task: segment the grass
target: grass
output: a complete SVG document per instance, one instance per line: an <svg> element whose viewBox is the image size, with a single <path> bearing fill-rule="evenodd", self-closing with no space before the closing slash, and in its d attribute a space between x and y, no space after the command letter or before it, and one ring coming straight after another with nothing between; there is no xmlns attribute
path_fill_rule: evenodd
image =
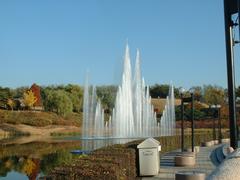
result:
<svg viewBox="0 0 240 180"><path fill-rule="evenodd" d="M49 125L68 125L81 127L82 117L82 113L72 113L63 118L63 117L51 112L28 111L16 111L0 110L0 123L18 124L22 124L40 127L43 127Z"/></svg>
<svg viewBox="0 0 240 180"><path fill-rule="evenodd" d="M164 98L152 98L152 103L154 107L154 108L158 110L158 112L162 112L164 110L166 102L166 99ZM180 105L181 104L181 100L179 99L175 99L175 103L176 105Z"/></svg>
<svg viewBox="0 0 240 180"><path fill-rule="evenodd" d="M56 135L56 137L63 136L74 136L81 135L81 133L79 132L65 132L67 133L61 132L52 132L54 133L50 133L50 135L55 137Z"/></svg>

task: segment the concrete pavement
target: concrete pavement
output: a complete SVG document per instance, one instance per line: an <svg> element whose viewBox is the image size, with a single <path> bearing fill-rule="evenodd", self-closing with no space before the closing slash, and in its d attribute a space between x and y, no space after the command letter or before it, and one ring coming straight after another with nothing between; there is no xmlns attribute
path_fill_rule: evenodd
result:
<svg viewBox="0 0 240 180"><path fill-rule="evenodd" d="M207 147L200 147L200 152L196 154L196 165L191 167L177 167L173 164L175 164L174 159L175 155L181 151L179 150L174 151L164 154L160 159L160 171L158 175L153 177L143 177L140 179L145 180L151 180L149 179L156 180L175 180L175 173L176 173L180 171L200 171L205 173L207 177L207 175L208 175L216 168L212 162L210 158L212 151L222 145L213 145L215 146Z"/></svg>

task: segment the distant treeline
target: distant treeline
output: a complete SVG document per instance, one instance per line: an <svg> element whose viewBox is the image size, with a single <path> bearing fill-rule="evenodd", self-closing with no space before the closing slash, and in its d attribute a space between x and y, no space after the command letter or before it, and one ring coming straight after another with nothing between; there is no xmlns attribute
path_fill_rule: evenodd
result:
<svg viewBox="0 0 240 180"><path fill-rule="evenodd" d="M45 111L57 112L56 113L63 116L71 112L81 112L83 108L83 87L78 85L72 84L67 85L45 86L40 86L40 101ZM208 104L225 104L227 99L227 90L221 87L217 86L207 85L201 86L196 86L191 88L194 95L196 101ZM14 105L14 100L18 99L24 99L24 92L26 97L32 94L29 91L30 87L21 87L13 89L11 88L0 87L0 108L5 108L15 110L19 109L15 103ZM111 85L105 86L97 86L96 89L97 97L101 100L104 109L110 111L114 106L115 99L117 90L117 86ZM152 98L164 98L168 95L169 89L169 85L163 84L156 84L150 87L150 94ZM180 98L180 88L175 88L174 92L176 98ZM237 97L240 97L240 85L236 90ZM189 96L189 92L185 92L185 96ZM9 101L13 99L13 102ZM25 93L28 92L28 94Z"/></svg>

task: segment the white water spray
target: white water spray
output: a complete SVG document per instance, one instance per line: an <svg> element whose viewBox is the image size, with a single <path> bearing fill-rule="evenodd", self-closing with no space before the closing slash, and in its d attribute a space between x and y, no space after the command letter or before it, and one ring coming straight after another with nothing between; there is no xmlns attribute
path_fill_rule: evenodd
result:
<svg viewBox="0 0 240 180"><path fill-rule="evenodd" d="M157 136L167 136L175 134L175 127L174 90L173 86L170 86L169 95L166 99L166 105L159 123L156 117L149 92L149 87L145 85L145 82L141 74L140 52L137 49L135 68L133 74L132 72L129 48L127 44L124 58L122 80L116 95L115 105L112 111L112 116L110 116L109 120L105 122L104 117L104 110L102 109L101 102L97 99L95 87L90 88L87 77L84 90L84 98L82 136L84 138L101 138L105 137L124 138L150 137Z"/></svg>

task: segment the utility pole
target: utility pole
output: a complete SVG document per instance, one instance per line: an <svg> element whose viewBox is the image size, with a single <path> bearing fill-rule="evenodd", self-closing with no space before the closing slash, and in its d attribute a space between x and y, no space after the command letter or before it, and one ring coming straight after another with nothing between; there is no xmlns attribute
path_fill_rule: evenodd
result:
<svg viewBox="0 0 240 180"><path fill-rule="evenodd" d="M228 83L229 109L229 117L230 137L230 146L234 148L234 149L238 148L237 132L236 113L236 108L235 99L236 101L235 92L235 82L234 61L233 44L232 29L234 25L234 24L232 20L232 14L234 14L238 12L238 7L236 6L240 3L237 2L240 0L224 0L224 9L225 29L225 36L226 50L227 70Z"/></svg>
<svg viewBox="0 0 240 180"><path fill-rule="evenodd" d="M181 149L183 153L184 151L184 106L183 93L181 93Z"/></svg>
<svg viewBox="0 0 240 180"><path fill-rule="evenodd" d="M192 134L191 138L192 144L191 142L192 146L192 152L194 152L194 127L195 129L194 124L194 94L192 91L191 96L191 126Z"/></svg>

